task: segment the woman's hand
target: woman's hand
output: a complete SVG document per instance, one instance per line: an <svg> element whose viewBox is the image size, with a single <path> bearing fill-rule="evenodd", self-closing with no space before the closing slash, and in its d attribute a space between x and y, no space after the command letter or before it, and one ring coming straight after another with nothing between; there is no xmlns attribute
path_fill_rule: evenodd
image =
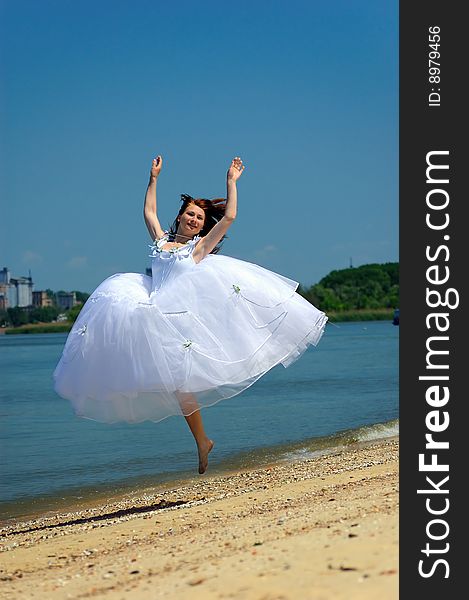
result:
<svg viewBox="0 0 469 600"><path fill-rule="evenodd" d="M241 158L235 157L232 161L227 173L227 181L232 181L236 182L241 175L245 167L242 162Z"/></svg>
<svg viewBox="0 0 469 600"><path fill-rule="evenodd" d="M159 154L157 157L153 159L151 169L151 176L155 178L159 176L162 166L162 158Z"/></svg>

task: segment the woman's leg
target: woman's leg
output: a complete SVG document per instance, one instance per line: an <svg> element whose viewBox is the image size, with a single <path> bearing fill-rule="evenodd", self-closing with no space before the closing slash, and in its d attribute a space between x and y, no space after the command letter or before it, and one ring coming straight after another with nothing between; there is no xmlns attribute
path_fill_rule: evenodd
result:
<svg viewBox="0 0 469 600"><path fill-rule="evenodd" d="M214 443L213 441L209 439L205 433L200 410L199 410L185 417L191 431L196 441L198 450L199 462L199 470L200 475L206 471L208 464L208 453L212 450Z"/></svg>
<svg viewBox="0 0 469 600"><path fill-rule="evenodd" d="M197 445L199 460L199 473L201 474L206 471L208 464L208 455L214 446L214 442L207 437L204 428L201 414L196 400L193 394L179 392L178 396L183 413L192 413L184 416L195 439Z"/></svg>

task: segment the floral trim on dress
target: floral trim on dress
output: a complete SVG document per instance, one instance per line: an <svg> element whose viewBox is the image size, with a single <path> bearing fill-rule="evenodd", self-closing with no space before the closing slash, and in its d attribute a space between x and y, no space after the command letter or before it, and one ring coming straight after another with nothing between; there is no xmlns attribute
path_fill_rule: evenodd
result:
<svg viewBox="0 0 469 600"><path fill-rule="evenodd" d="M152 252L149 256L153 258L159 254L163 253L171 255L176 255L183 251L187 250L192 251L196 243L200 240L199 234L181 246L174 246L168 249L163 248L164 245L169 242L169 232L165 231L164 235L158 240L156 238L154 241L149 247L152 251Z"/></svg>

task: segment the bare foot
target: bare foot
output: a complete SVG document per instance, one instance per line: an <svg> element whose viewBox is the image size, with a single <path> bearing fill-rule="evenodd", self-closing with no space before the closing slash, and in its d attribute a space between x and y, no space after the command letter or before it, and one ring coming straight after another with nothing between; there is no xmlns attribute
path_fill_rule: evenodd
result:
<svg viewBox="0 0 469 600"><path fill-rule="evenodd" d="M199 474L203 474L206 470L208 466L208 455L212 449L214 445L213 441L208 438L206 443L198 448L199 462L199 468L198 470Z"/></svg>

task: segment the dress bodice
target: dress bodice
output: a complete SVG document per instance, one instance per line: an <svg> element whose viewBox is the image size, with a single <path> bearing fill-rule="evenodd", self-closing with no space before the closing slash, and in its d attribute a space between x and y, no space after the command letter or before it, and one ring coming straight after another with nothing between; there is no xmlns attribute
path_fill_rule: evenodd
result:
<svg viewBox="0 0 469 600"><path fill-rule="evenodd" d="M197 236L182 246L163 249L169 240L169 236L165 235L150 246L152 262L152 294L159 291L169 280L173 280L181 275L188 270L192 269L196 264L193 259L192 254L195 246L201 237Z"/></svg>

